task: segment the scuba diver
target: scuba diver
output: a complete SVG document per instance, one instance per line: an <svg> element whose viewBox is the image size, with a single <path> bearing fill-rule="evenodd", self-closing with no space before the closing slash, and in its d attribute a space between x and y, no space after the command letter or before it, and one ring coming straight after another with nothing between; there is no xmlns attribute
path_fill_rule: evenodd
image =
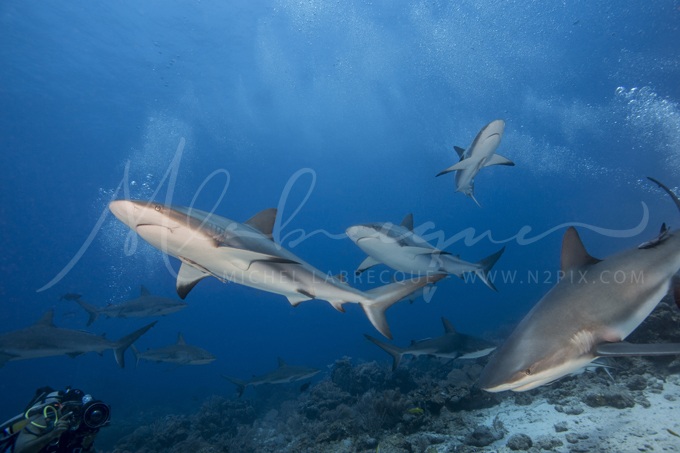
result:
<svg viewBox="0 0 680 453"><path fill-rule="evenodd" d="M24 411L11 419L0 425L0 453L79 453L94 452L94 441L99 429L109 423L111 409L108 405L77 389L67 388L63 391L55 391L51 388L45 387L37 390L35 396Z"/></svg>

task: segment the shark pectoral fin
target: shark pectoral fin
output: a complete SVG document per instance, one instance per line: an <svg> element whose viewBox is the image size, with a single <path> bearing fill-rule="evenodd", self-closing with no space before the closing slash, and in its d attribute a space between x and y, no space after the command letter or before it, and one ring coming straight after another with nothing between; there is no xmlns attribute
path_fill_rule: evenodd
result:
<svg viewBox="0 0 680 453"><path fill-rule="evenodd" d="M252 264L256 262L263 262L285 264L300 264L299 262L286 258L237 248L222 246L218 248L232 264L240 269L245 271L249 270Z"/></svg>
<svg viewBox="0 0 680 453"><path fill-rule="evenodd" d="M204 278L210 275L210 274L185 262L183 262L179 270L176 283L176 289L178 294L181 299L184 299L197 283Z"/></svg>
<svg viewBox="0 0 680 453"><path fill-rule="evenodd" d="M382 263L371 256L368 256L359 266L355 271L355 275L359 275L365 271L365 270Z"/></svg>
<svg viewBox="0 0 680 453"><path fill-rule="evenodd" d="M497 165L513 166L516 164L515 163L508 159L498 154L494 154L485 161L483 166L486 167Z"/></svg>
<svg viewBox="0 0 680 453"><path fill-rule="evenodd" d="M314 296L308 293L301 291L296 292L298 293L290 294L286 296L290 304L295 307L296 306L305 301L311 300L314 299Z"/></svg>
<svg viewBox="0 0 680 453"><path fill-rule="evenodd" d="M245 222L244 223L249 226L259 231L268 238L271 239L273 238L273 230L276 218L277 212L277 208L269 208L258 213Z"/></svg>
<svg viewBox="0 0 680 453"><path fill-rule="evenodd" d="M80 351L78 352L74 352L65 354L71 358L75 358L83 354L85 352ZM102 354L103 353L100 353L100 357Z"/></svg>
<svg viewBox="0 0 680 453"><path fill-rule="evenodd" d="M604 343L599 345L595 348L594 355L598 357L618 357L641 356L655 356L680 355L680 343L666 343L644 344L634 344L626 342L617 342L615 343Z"/></svg>
<svg viewBox="0 0 680 453"><path fill-rule="evenodd" d="M455 146L453 147L457 154L460 160L463 160L464 158L465 149L457 146Z"/></svg>
<svg viewBox="0 0 680 453"><path fill-rule="evenodd" d="M442 171L436 175L436 177L455 171L464 169L469 167L473 165L470 160L471 159L463 159L454 165Z"/></svg>

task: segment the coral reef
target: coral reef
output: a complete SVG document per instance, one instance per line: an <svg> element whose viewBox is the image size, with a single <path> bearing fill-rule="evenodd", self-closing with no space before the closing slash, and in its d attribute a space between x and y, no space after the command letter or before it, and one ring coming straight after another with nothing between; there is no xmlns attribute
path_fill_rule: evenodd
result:
<svg viewBox="0 0 680 453"><path fill-rule="evenodd" d="M678 397L666 391L669 382L680 389L680 378L671 374L677 361L667 358L634 358L617 361L581 374L564 378L556 385L546 386L523 393L488 394L473 386L482 369L483 362L461 360L450 362L433 359L419 359L392 372L387 363L356 363L346 357L335 361L327 376L302 393L298 390L286 392L264 387L251 400L214 396L205 401L199 411L192 415L170 415L151 421L120 440L112 452L190 452L197 453L230 452L402 452L471 452L486 448L505 451L589 451L594 448L607 451L591 431L584 431L580 420L591 417L594 411L616 410L623 411L651 406L649 398L662 396L669 403ZM631 342L680 341L680 316L675 308L664 302L641 327ZM555 418L543 432L534 432L510 423L507 415L526 410L525 418L531 423L531 409L547 405Z"/></svg>

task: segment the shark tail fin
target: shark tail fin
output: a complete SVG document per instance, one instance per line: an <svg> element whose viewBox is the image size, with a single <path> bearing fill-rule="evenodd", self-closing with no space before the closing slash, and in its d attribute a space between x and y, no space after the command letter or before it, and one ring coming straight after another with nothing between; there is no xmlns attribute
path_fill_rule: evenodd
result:
<svg viewBox="0 0 680 453"><path fill-rule="evenodd" d="M489 278L488 274L503 253L504 254L505 246L498 251L491 255L483 259L478 262L479 269L474 272L491 290L498 291L493 282Z"/></svg>
<svg viewBox="0 0 680 453"><path fill-rule="evenodd" d="M94 306L86 302L81 298L76 299L76 304L77 303L88 313L89 317L87 324L89 326L97 319L99 314L98 309Z"/></svg>
<svg viewBox="0 0 680 453"><path fill-rule="evenodd" d="M385 311L392 305L405 298L420 288L446 277L446 274L432 274L402 281L391 283L365 292L367 298L360 303L369 320L378 331L387 338L391 339L392 337L385 315Z"/></svg>
<svg viewBox="0 0 680 453"><path fill-rule="evenodd" d="M140 360L139 351L135 346L133 343L130 347L131 351L132 351L135 358L135 367L139 367L138 366Z"/></svg>
<svg viewBox="0 0 680 453"><path fill-rule="evenodd" d="M229 381L233 384L237 386L238 397L239 396L240 398L243 394L245 390L245 388L247 384L246 382L236 378L231 377L226 375L222 375L223 378Z"/></svg>
<svg viewBox="0 0 680 453"><path fill-rule="evenodd" d="M648 179L655 183L671 197L676 206L680 211L680 199L665 185L659 181L654 178L650 177L648 177Z"/></svg>
<svg viewBox="0 0 680 453"><path fill-rule="evenodd" d="M116 341L114 351L116 361L120 368L124 368L124 354L127 349L145 333L158 322L155 321L127 335Z"/></svg>
<svg viewBox="0 0 680 453"><path fill-rule="evenodd" d="M403 349L397 347L380 341L375 338L365 334L364 336L370 341L379 347L392 356L393 360L392 371L396 370L400 362L401 358L403 354Z"/></svg>

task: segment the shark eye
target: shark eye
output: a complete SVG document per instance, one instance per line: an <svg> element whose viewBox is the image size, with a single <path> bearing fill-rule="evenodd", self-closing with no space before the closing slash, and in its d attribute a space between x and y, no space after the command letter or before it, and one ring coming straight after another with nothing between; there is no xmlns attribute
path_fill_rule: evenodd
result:
<svg viewBox="0 0 680 453"><path fill-rule="evenodd" d="M160 212L162 208L161 207L160 205L155 205L154 209L156 210L154 211Z"/></svg>
<svg viewBox="0 0 680 453"><path fill-rule="evenodd" d="M528 368L523 371L527 376L531 376L532 374L532 370L529 368Z"/></svg>

